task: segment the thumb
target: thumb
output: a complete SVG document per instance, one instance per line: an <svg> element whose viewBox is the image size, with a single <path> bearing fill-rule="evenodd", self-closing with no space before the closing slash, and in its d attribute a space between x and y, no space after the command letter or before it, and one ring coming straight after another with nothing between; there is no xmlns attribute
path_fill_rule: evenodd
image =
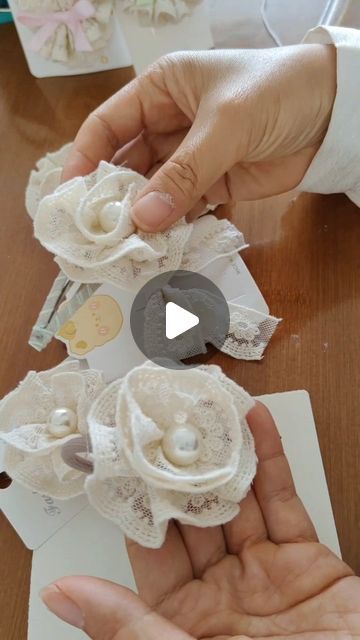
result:
<svg viewBox="0 0 360 640"><path fill-rule="evenodd" d="M62 578L44 589L41 594L42 600L50 611L66 622L83 630L93 640L195 640L187 634L148 607L137 595L128 589L107 581L90 577L84 576Z"/></svg>
<svg viewBox="0 0 360 640"><path fill-rule="evenodd" d="M199 201L202 197L226 172L234 163L230 156L231 148L224 140L224 130L216 123L212 126L211 121L201 125L195 120L194 124L176 151L153 176L146 187L138 196L132 210L132 216L136 225L145 231L162 231L168 228L176 221L187 214Z"/></svg>

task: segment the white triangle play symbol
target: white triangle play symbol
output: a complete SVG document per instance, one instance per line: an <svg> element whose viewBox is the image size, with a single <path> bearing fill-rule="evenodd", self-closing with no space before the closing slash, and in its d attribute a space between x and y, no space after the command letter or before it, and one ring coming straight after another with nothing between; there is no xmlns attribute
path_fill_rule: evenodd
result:
<svg viewBox="0 0 360 640"><path fill-rule="evenodd" d="M166 337L171 340L199 324L199 317L176 304L172 302L168 302L166 305Z"/></svg>

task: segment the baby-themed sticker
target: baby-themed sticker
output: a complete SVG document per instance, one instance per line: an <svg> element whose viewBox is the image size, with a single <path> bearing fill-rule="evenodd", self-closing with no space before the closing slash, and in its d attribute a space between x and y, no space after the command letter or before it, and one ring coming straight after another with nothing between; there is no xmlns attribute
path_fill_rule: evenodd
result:
<svg viewBox="0 0 360 640"><path fill-rule="evenodd" d="M66 344L68 353L73 356L80 358L86 357L89 352L98 347L101 347L118 336L123 326L123 315L119 303L110 296L97 294L90 297L58 331L56 336Z"/></svg>

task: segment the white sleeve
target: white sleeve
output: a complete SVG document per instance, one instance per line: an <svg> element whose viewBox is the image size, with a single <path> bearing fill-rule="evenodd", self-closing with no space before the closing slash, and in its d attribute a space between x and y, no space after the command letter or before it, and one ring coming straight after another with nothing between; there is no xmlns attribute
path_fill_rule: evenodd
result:
<svg viewBox="0 0 360 640"><path fill-rule="evenodd" d="M308 32L304 40L305 43L335 44L337 51L337 91L328 130L321 146L313 160L298 188L302 191L321 193L345 193L360 207L360 30L337 27L319 27Z"/></svg>

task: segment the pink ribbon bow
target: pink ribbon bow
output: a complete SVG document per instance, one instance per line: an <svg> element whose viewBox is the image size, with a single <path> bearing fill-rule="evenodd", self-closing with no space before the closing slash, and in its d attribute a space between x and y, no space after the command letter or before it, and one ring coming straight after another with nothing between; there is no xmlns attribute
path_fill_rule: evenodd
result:
<svg viewBox="0 0 360 640"><path fill-rule="evenodd" d="M54 33L60 24L65 24L71 31L74 37L74 42L76 51L92 51L92 47L87 38L81 23L86 19L92 17L95 13L95 9L90 0L78 0L70 10L51 12L40 14L36 14L24 11L18 13L17 17L20 22L29 28L40 27L30 42L29 47L32 51L38 52L47 41Z"/></svg>

